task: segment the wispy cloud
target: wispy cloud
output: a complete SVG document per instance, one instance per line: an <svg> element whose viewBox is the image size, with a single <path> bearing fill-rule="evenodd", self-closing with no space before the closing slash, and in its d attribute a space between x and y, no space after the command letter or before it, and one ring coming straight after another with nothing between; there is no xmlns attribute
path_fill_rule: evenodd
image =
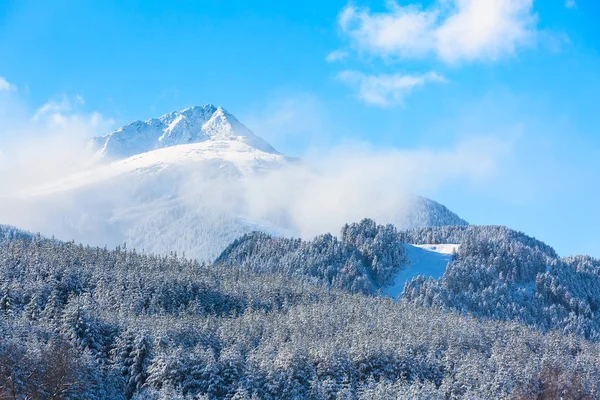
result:
<svg viewBox="0 0 600 400"><path fill-rule="evenodd" d="M0 76L0 91L13 91L17 90L17 87L9 82L4 78Z"/></svg>
<svg viewBox="0 0 600 400"><path fill-rule="evenodd" d="M342 61L348 57L350 53L344 50L335 50L331 52L326 56L326 61L330 63L335 62Z"/></svg>
<svg viewBox="0 0 600 400"><path fill-rule="evenodd" d="M95 111L88 112L81 109L83 99L60 96L36 108L34 108L14 90L0 97L0 195L13 192L20 188L46 181L77 170L90 162L90 154L87 147L87 140L92 136L108 132L114 121Z"/></svg>
<svg viewBox="0 0 600 400"><path fill-rule="evenodd" d="M357 88L357 97L368 104L377 106L388 107L403 104L405 97L415 89L429 83L443 83L448 81L444 77L434 72L417 75L392 74L369 75L356 71L347 70L338 74L338 79Z"/></svg>
<svg viewBox="0 0 600 400"><path fill-rule="evenodd" d="M54 129L78 130L82 137L90 136L101 133L106 133L115 121L110 118L106 118L98 112L94 111L87 113L82 112L79 108L85 104L85 100L80 94L72 98L64 95L56 99L50 100L37 109L32 118L33 122L45 124L44 126Z"/></svg>
<svg viewBox="0 0 600 400"><path fill-rule="evenodd" d="M402 228L404 217L410 206L410 194L434 194L443 188L457 184L484 186L493 182L500 168L511 153L513 144L493 137L471 137L445 149L375 149L366 143L336 147L328 152L305 157L302 163L255 177L247 182L247 193L243 196L248 202L248 209L253 218L275 222L285 219L290 225L286 228L306 238L325 232L334 232L344 223L370 217L382 223L395 223Z"/></svg>
<svg viewBox="0 0 600 400"><path fill-rule="evenodd" d="M569 9L572 9L577 7L575 0L566 0L565 3L565 7Z"/></svg>
<svg viewBox="0 0 600 400"><path fill-rule="evenodd" d="M426 8L416 5L401 6L394 2L390 3L387 12L377 13L350 5L343 9L338 20L341 30L349 39L353 47L359 51L387 58L425 58L433 55L444 62L452 64L467 61L494 60L513 54L519 48L534 42L536 34L537 17L533 10L533 0L438 0L431 6Z"/></svg>

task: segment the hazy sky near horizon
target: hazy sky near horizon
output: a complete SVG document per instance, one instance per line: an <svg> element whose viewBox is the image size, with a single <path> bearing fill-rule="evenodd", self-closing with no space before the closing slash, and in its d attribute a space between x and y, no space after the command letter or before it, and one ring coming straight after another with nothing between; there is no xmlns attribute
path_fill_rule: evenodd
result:
<svg viewBox="0 0 600 400"><path fill-rule="evenodd" d="M49 139L63 128L84 138L109 131L133 120L145 119L190 106L211 103L224 107L285 154L304 157L327 154L346 145L384 152L389 150L451 152L477 140L499 144L495 170L477 183L459 180L419 193L434 198L473 224L502 224L531 234L555 247L561 255L585 253L600 257L600 130L600 24L600 3L594 0L542 0L326 1L281 2L277 1L84 1L0 0L0 160L36 158L29 152L39 135Z"/></svg>

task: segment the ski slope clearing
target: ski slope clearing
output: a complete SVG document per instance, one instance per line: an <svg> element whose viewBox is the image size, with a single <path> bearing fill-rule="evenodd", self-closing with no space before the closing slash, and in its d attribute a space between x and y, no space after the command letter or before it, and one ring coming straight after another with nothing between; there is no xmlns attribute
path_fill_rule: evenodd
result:
<svg viewBox="0 0 600 400"><path fill-rule="evenodd" d="M431 252L447 255L452 255L455 250L458 250L459 244L428 244L424 245L408 245L414 247Z"/></svg>
<svg viewBox="0 0 600 400"><path fill-rule="evenodd" d="M397 298L401 296L405 283L420 275L431 277L436 279L441 277L444 273L448 264L452 259L452 253L461 245L457 244L419 245L405 244L406 255L409 261L409 265L397 275L394 284L383 290L383 294L393 298Z"/></svg>

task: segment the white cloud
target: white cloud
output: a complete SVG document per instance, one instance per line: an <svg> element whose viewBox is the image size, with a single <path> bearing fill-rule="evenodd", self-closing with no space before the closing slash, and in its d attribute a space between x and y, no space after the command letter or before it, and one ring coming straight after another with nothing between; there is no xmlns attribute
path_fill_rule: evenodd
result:
<svg viewBox="0 0 600 400"><path fill-rule="evenodd" d="M283 220L290 222L288 228L296 234L307 237L326 232L337 232L344 223L370 217L381 223L393 223L403 226L403 219L411 205L410 194L435 195L439 190L461 184L484 186L494 181L500 167L511 153L513 144L505 140L489 137L470 137L453 146L442 149L392 149L378 150L365 143L337 147L332 150L304 157L304 162L250 179L247 183L248 193L243 196L249 202L248 209L252 217L277 223Z"/></svg>
<svg viewBox="0 0 600 400"><path fill-rule="evenodd" d="M47 181L78 170L89 163L91 159L87 141L90 137L108 132L114 122L98 112L85 112L80 109L80 100L64 96L46 103L34 110L14 91L0 98L0 161L0 195L13 192L21 188Z"/></svg>
<svg viewBox="0 0 600 400"><path fill-rule="evenodd" d="M406 96L416 88L431 82L443 83L447 80L442 76L434 72L418 75L391 74L371 75L364 74L356 71L344 71L338 74L338 78L344 82L357 87L357 94L358 98L369 104L377 106L392 106L402 104Z"/></svg>
<svg viewBox="0 0 600 400"><path fill-rule="evenodd" d="M57 100L51 100L45 103L37 109L33 117L33 120L36 121L46 116L64 112L68 112L71 108L71 102L68 97L64 96Z"/></svg>
<svg viewBox="0 0 600 400"><path fill-rule="evenodd" d="M37 125L37 129L48 130L55 132L68 132L80 140L108 132L115 121L104 117L98 112L94 111L87 113L81 112L78 107L85 104L83 97L77 94L73 99L64 95L57 100L50 100L37 109L30 121Z"/></svg>
<svg viewBox="0 0 600 400"><path fill-rule="evenodd" d="M335 50L331 52L326 56L326 61L330 63L335 62L342 61L347 58L350 54L346 51L342 50Z"/></svg>
<svg viewBox="0 0 600 400"><path fill-rule="evenodd" d="M7 81L6 79L0 76L0 91L14 91L17 89L16 86Z"/></svg>
<svg viewBox="0 0 600 400"><path fill-rule="evenodd" d="M432 55L447 63L455 63L463 61L492 60L514 54L517 48L527 45L535 41L537 18L533 11L533 0L437 0L432 6L424 9L416 5L402 6L392 2L387 12L376 13L353 6L347 6L340 14L338 22L343 33L348 36L352 44L357 50L388 58L422 58Z"/></svg>
<svg viewBox="0 0 600 400"><path fill-rule="evenodd" d="M569 9L572 9L577 7L575 0L566 0L565 3L565 7Z"/></svg>

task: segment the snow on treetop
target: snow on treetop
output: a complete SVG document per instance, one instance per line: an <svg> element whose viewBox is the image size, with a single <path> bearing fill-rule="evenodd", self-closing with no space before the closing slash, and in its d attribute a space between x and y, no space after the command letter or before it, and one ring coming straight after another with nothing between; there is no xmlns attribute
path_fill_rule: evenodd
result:
<svg viewBox="0 0 600 400"><path fill-rule="evenodd" d="M278 154L272 146L252 132L231 114L221 107L216 107L210 103L202 106L195 106L166 114L158 118L154 118L144 121L136 121L107 134L93 139L93 145L97 148L100 155L112 158L124 158L157 149L183 144L197 143L212 140L230 140L243 142L250 146L267 153Z"/></svg>

